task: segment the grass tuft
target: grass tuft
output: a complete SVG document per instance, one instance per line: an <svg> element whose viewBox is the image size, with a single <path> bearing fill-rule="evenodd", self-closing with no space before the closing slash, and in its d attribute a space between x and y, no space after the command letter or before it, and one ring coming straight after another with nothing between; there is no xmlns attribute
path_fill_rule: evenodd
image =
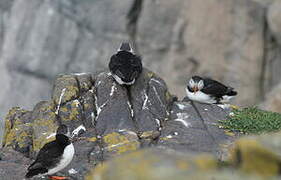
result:
<svg viewBox="0 0 281 180"><path fill-rule="evenodd" d="M230 130L231 131L238 132L246 134L257 134L277 131L281 129L281 114L278 113L261 110L255 107L248 107L250 108L238 109L233 111L233 115L232 113L227 120L223 120L219 121L222 126L226 129Z"/></svg>

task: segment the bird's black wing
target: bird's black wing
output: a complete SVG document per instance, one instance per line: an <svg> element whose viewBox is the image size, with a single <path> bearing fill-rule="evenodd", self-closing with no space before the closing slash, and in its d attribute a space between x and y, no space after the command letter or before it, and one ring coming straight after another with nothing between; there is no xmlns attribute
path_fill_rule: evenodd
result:
<svg viewBox="0 0 281 180"><path fill-rule="evenodd" d="M204 78L204 85L203 89L201 89L202 92L208 94L212 95L212 96L220 98L221 97L227 94L229 90L230 87L228 87L217 81L210 79L206 78L205 80Z"/></svg>
<svg viewBox="0 0 281 180"><path fill-rule="evenodd" d="M32 170L40 168L47 168L47 169L53 166L58 163L62 154L63 154L64 148L63 148L54 141L51 142L46 144L40 149L40 150L34 163L33 163L29 166L28 170Z"/></svg>

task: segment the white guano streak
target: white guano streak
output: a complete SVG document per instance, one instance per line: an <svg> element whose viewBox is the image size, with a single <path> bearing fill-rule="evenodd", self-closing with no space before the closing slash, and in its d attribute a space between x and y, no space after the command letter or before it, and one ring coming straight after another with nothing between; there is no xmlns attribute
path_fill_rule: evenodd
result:
<svg viewBox="0 0 281 180"><path fill-rule="evenodd" d="M55 113L57 116L60 108L60 107L62 99L63 95L64 96L66 88L64 88L61 93L57 107L56 111L55 112Z"/></svg>

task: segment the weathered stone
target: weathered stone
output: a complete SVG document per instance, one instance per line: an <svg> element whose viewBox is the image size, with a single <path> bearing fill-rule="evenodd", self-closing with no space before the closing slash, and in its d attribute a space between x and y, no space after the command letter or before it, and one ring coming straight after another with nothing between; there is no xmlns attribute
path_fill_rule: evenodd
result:
<svg viewBox="0 0 281 180"><path fill-rule="evenodd" d="M33 113L32 111L33 133L33 151L37 152L38 151L42 148L44 144L53 140L54 140L56 131L58 127L57 117L54 111L55 111L55 106L53 102L51 101L42 101L37 104L34 108Z"/></svg>
<svg viewBox="0 0 281 180"><path fill-rule="evenodd" d="M102 138L102 142L104 157L104 159L108 159L121 154L131 152L136 150L139 149L140 145L140 143L137 134L131 131L122 131L118 132L114 132L106 135Z"/></svg>
<svg viewBox="0 0 281 180"><path fill-rule="evenodd" d="M70 101L66 103L62 106L60 107L59 114L58 114L62 123L68 126L70 129L72 131L79 126L82 125L82 120L83 106L78 99L74 99L76 100Z"/></svg>
<svg viewBox="0 0 281 180"><path fill-rule="evenodd" d="M93 82L91 77L91 73L75 73L77 74L73 74L76 76L78 83L80 94L83 93L84 93L91 89L93 85Z"/></svg>
<svg viewBox="0 0 281 180"><path fill-rule="evenodd" d="M67 102L76 99L79 95L78 81L77 80L74 75L62 75L55 79L54 87L52 95L52 98L57 105L66 103Z"/></svg>
<svg viewBox="0 0 281 180"><path fill-rule="evenodd" d="M279 133L256 136L251 136L242 138L236 141L234 147L232 151L232 155L230 159L233 165L240 169L246 173L251 173L267 177L273 176L280 175L281 153L281 132L277 132Z"/></svg>
<svg viewBox="0 0 281 180"><path fill-rule="evenodd" d="M260 108L264 109L265 110L276 112L277 112L281 113L281 83L275 87L271 92L266 95L265 100L261 105L260 103Z"/></svg>
<svg viewBox="0 0 281 180"><path fill-rule="evenodd" d="M269 6L267 13L267 19L269 27L271 31L274 35L274 36L278 42L281 47L281 12L280 10L281 6L281 2L277 0Z"/></svg>
<svg viewBox="0 0 281 180"><path fill-rule="evenodd" d="M18 108L12 108L9 112L5 119L5 124L6 128L5 129L3 146L6 147L11 147L15 150L20 152L28 156L32 146L32 127L30 122L31 116L31 112Z"/></svg>
<svg viewBox="0 0 281 180"><path fill-rule="evenodd" d="M224 144L226 145L231 142L235 139L235 135L226 133L224 130L219 128L218 120L223 120L227 117L230 111L222 109L216 105L212 105L195 103L193 105L189 102L175 102L172 108L170 118L169 120L165 122L164 127L161 132L161 135L157 146L164 147L174 149L174 150L184 152L208 152L212 153L216 155L220 158L223 158L224 154L222 154L222 148ZM194 106L196 107L200 114L195 110Z"/></svg>
<svg viewBox="0 0 281 180"><path fill-rule="evenodd" d="M93 127L93 125L95 118L95 110L96 112L95 106L94 91L91 89L83 95L82 96L80 101L81 101L83 106L82 117L82 121L86 128Z"/></svg>
<svg viewBox="0 0 281 180"><path fill-rule="evenodd" d="M192 171L198 168L201 168L205 170L211 170L216 168L217 164L216 160L211 157L207 156L198 157L192 161L188 160L188 157L175 153L169 153L164 151L148 150L142 150L125 155L114 159L104 164L97 167L91 174L86 177L87 180L100 179L158 179L172 177L176 179L185 177L182 175Z"/></svg>
<svg viewBox="0 0 281 180"><path fill-rule="evenodd" d="M26 170L29 165L31 162L31 160L25 157L24 156L22 153L17 152L10 149L4 148L6 149L0 149L0 150L2 154L2 158L0 161L0 174L1 180L18 180L23 179L24 175L26 174Z"/></svg>
<svg viewBox="0 0 281 180"><path fill-rule="evenodd" d="M130 87L130 96L129 96L133 111L134 114L133 119L135 122L139 131L139 132L152 131L158 131L161 127L163 122L168 118L170 109L170 105L172 101L172 96L170 96L165 82L152 72L144 68L142 73L133 86Z"/></svg>
<svg viewBox="0 0 281 180"><path fill-rule="evenodd" d="M7 127L9 127L7 133L9 135L7 139L13 139L6 147L11 146L16 150L26 153L30 157L35 157L35 153L46 143L53 140L59 123L67 124L74 133L75 157L69 166L57 174L71 177L69 179L82 180L87 173L98 164L117 156L135 151L143 147L148 147L155 146L158 152L168 148L173 153L182 152L186 153L195 152L210 152L218 156L221 160L223 155L224 145L233 141L235 137L230 136L221 129L218 129L217 120L224 120L228 115L229 111L221 108L215 105L210 105L195 103L196 110L189 102L175 102L176 98L170 94L164 81L152 72L144 68L143 72L132 86L122 86L116 83L111 74L107 72L102 72L98 74L82 74L60 75L55 82L53 94L54 99L40 102L35 106L32 112L25 113L18 109L13 109L8 116ZM82 134L73 130L82 125L85 127ZM70 92L71 96L65 96L72 88L67 87L76 87L75 93ZM21 129L13 129L11 124L17 124L18 122L22 123L16 127ZM14 148L13 144L29 149ZM29 132L28 136L22 136L22 132ZM171 173L178 173L177 167ZM166 155L161 155L160 162L162 164L162 158ZM201 116L197 114L196 109L199 111ZM200 162L198 166L202 165Z"/></svg>
<svg viewBox="0 0 281 180"><path fill-rule="evenodd" d="M109 73L103 72L105 73L100 73L97 77L95 81L95 96L96 110L95 125L98 135L104 135L116 131L124 129L129 130L136 131L134 123L132 119L132 111L130 105L129 99L127 94L128 94L126 87L118 85L113 78Z"/></svg>

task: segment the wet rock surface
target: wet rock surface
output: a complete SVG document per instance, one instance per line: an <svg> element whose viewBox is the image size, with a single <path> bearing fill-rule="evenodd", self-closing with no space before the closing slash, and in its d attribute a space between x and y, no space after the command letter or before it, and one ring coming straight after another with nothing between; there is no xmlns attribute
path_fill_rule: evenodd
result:
<svg viewBox="0 0 281 180"><path fill-rule="evenodd" d="M83 179L86 174L97 165L103 162L125 153L137 151L139 149L153 147L159 150L168 149L174 152L195 153L195 154L203 152L212 154L216 157L222 159L223 147L234 141L235 136L230 134L219 128L218 121L226 119L231 110L225 110L215 105L209 105L196 103L192 103L188 101L177 101L176 97L170 94L164 81L151 71L144 69L142 73L133 86L122 86L116 83L109 72L79 74L59 75L56 80L53 89L52 99L48 101L42 101L37 104L32 111L26 111L19 108L13 108L6 117L6 127L4 143L4 148L11 148L22 153L27 157L32 159L44 144L54 139L56 130L60 123L68 125L74 135L75 157L69 166L57 174L67 176L71 179Z"/></svg>

